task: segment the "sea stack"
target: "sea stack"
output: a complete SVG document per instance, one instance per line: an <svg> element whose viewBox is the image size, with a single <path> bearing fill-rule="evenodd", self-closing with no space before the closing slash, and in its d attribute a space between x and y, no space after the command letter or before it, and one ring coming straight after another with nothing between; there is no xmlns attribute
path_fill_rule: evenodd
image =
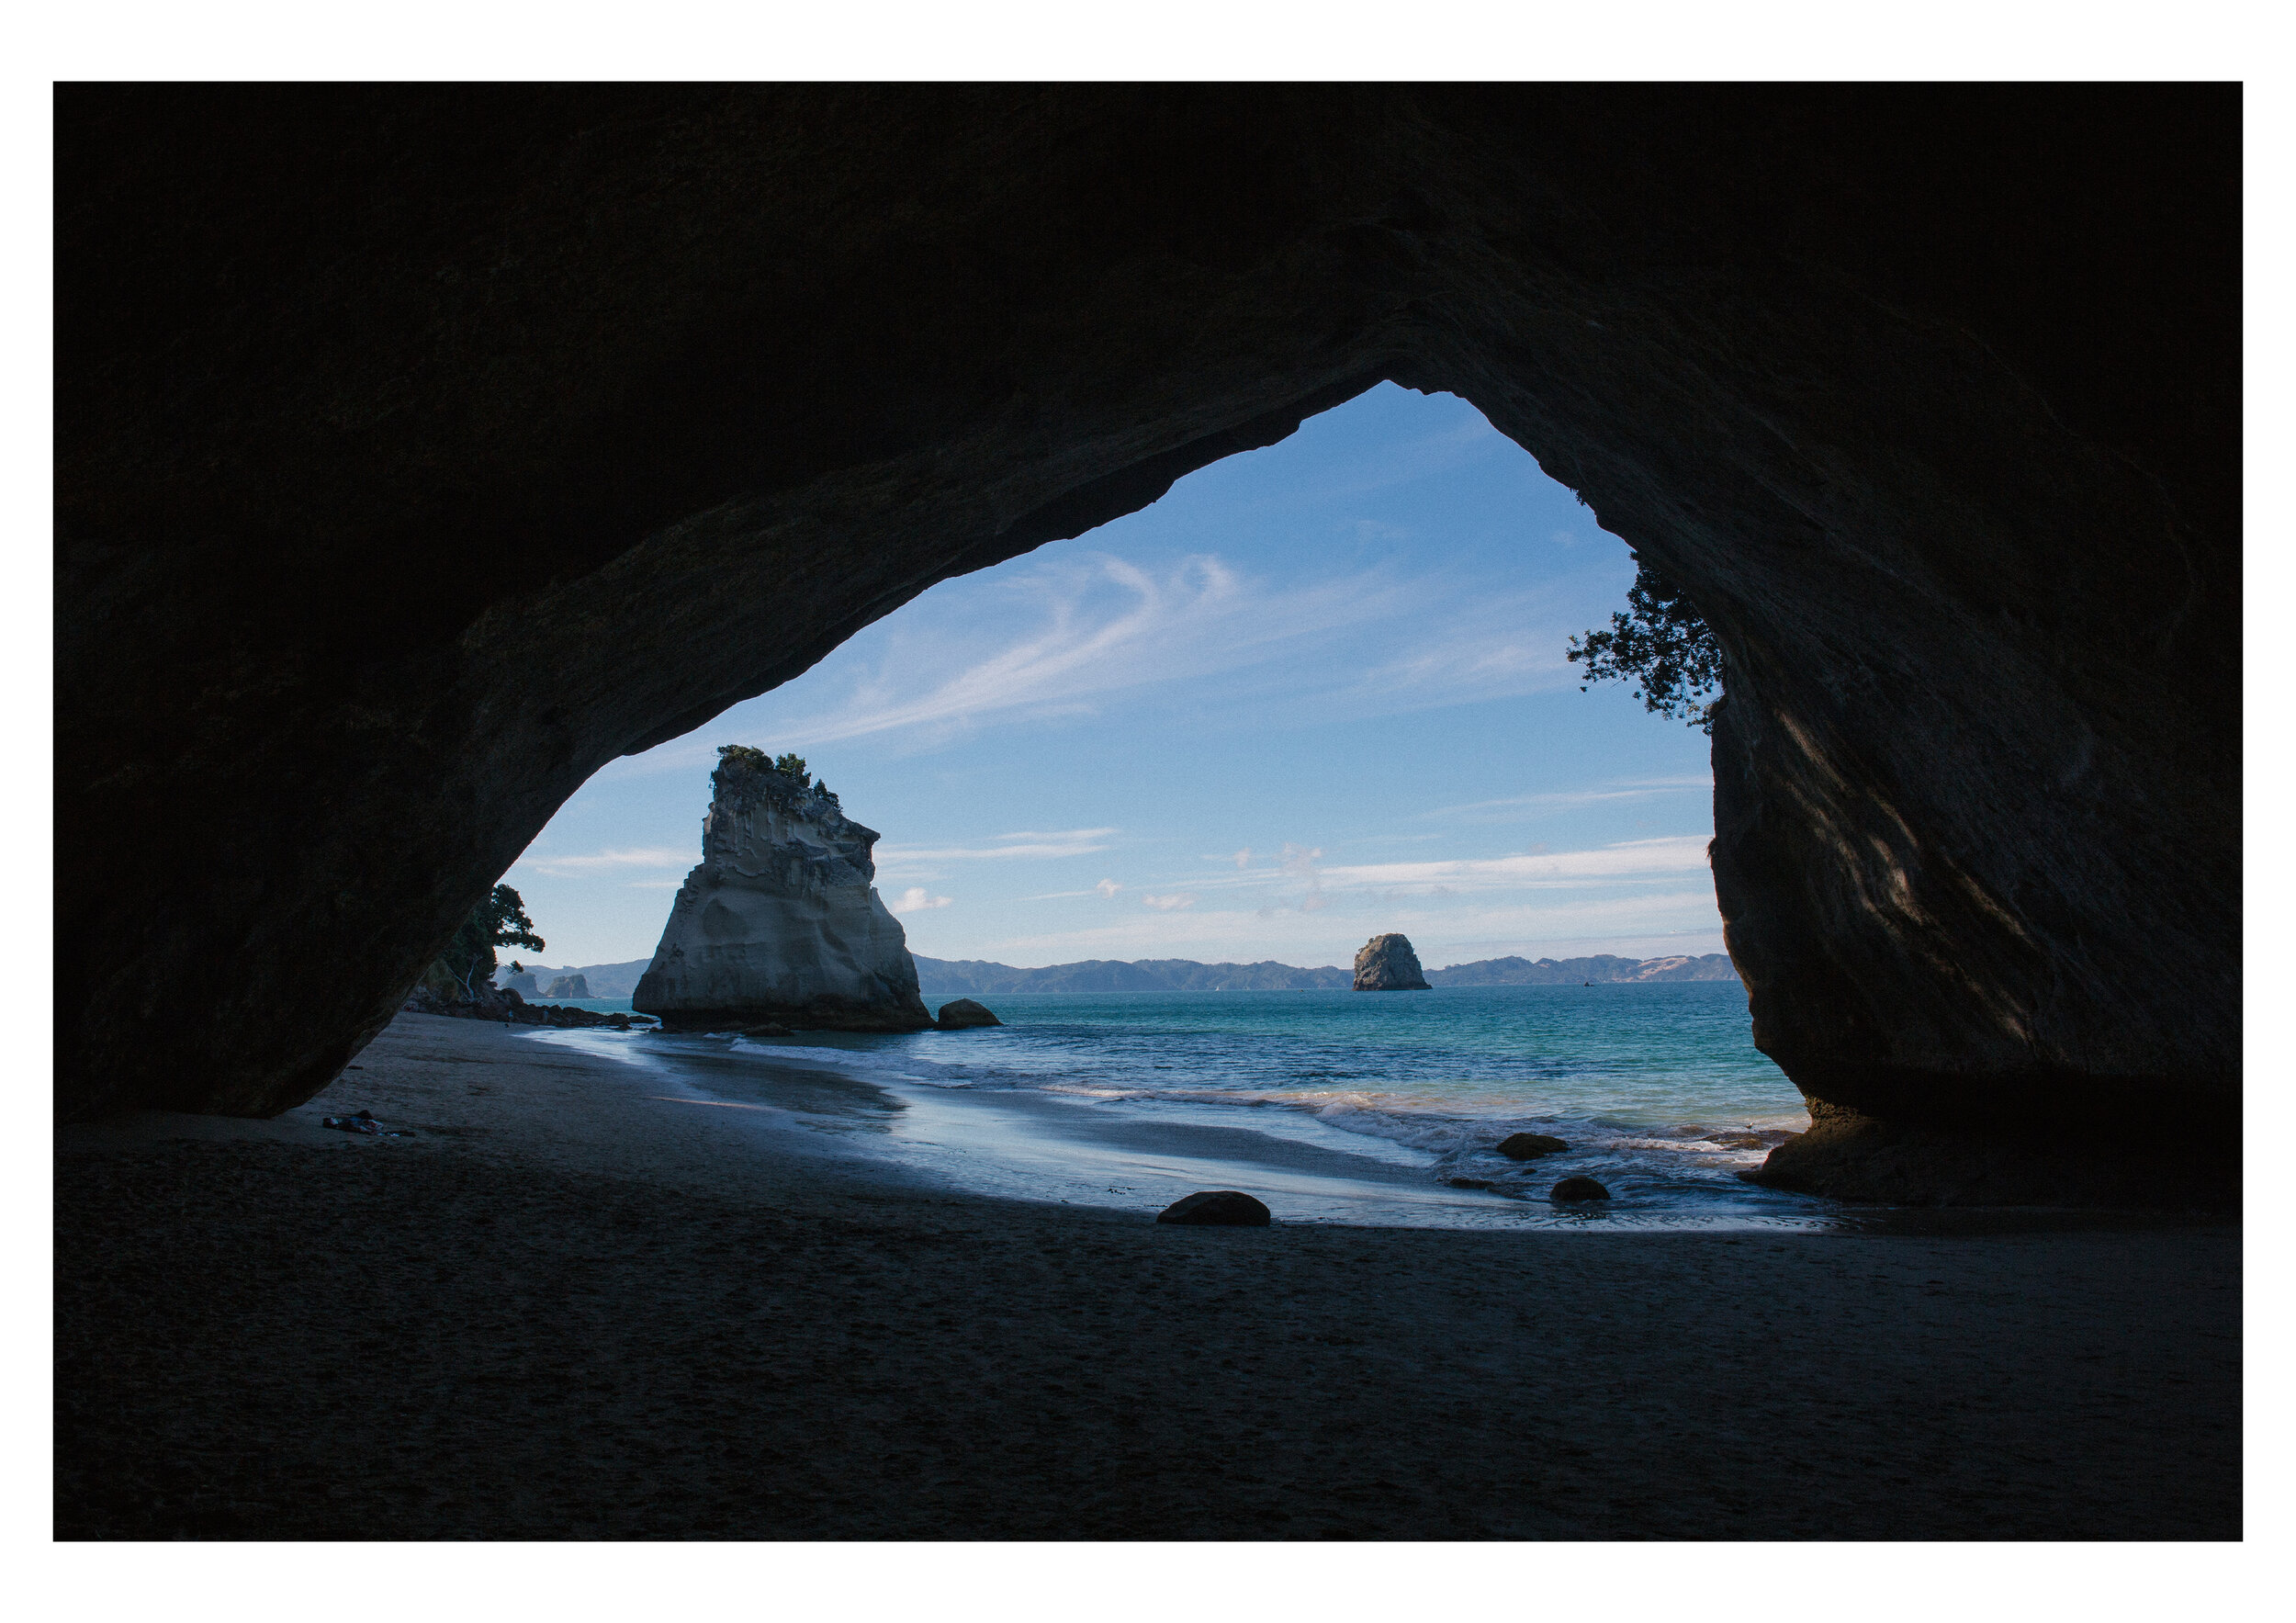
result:
<svg viewBox="0 0 2296 1623"><path fill-rule="evenodd" d="M1358 952L1355 960L1353 989L1358 991L1382 991L1432 989L1425 979L1419 961L1407 937L1397 933L1376 935Z"/></svg>
<svg viewBox="0 0 2296 1623"><path fill-rule="evenodd" d="M846 817L837 796L809 779L803 762L789 755L777 762L755 748L723 747L703 828L703 856L678 893L659 945L632 999L635 1009L658 1016L668 1030L722 1030L774 1023L798 1028L857 1031L911 1031L931 1027L903 930L874 892L872 850L879 834Z"/></svg>

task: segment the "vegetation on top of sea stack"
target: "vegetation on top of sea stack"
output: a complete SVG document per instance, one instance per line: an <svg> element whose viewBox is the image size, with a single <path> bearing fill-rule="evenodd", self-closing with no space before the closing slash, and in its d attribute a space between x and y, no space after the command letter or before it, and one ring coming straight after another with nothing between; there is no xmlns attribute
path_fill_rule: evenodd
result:
<svg viewBox="0 0 2296 1623"><path fill-rule="evenodd" d="M1570 637L1566 659L1584 664L1588 679L1628 681L1640 684L1634 691L1652 714L1681 718L1710 734L1723 683L1724 669L1720 649L1701 615L1675 585L1638 558L1638 576L1628 593L1629 612L1614 614L1610 628Z"/></svg>
<svg viewBox="0 0 2296 1623"><path fill-rule="evenodd" d="M720 765L717 772L722 773L728 768L757 774L774 773L788 781L799 792L810 787L814 794L834 801L838 798L827 788L826 782L816 782L809 777L808 762L793 752L785 752L777 758L769 756L766 751L753 747L737 744L719 747Z"/></svg>

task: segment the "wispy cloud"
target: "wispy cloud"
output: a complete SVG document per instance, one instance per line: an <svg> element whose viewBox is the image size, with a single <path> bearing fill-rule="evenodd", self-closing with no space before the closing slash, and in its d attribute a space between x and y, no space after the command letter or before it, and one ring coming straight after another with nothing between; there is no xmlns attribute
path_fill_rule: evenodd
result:
<svg viewBox="0 0 2296 1623"><path fill-rule="evenodd" d="M774 726L776 739L801 747L901 729L962 727L995 716L1075 715L1119 691L1236 669L1339 628L1396 614L1415 593L1382 572L1368 572L1315 582L1279 585L1248 578L1212 554L1195 554L1158 571L1108 555L1045 561L1013 577L1006 588L1023 602L1013 619L1034 621L1029 631L985 655L969 637L898 637L878 668L857 680L843 704Z"/></svg>
<svg viewBox="0 0 2296 1623"><path fill-rule="evenodd" d="M1031 831L995 837L989 845L956 847L917 847L896 844L882 844L876 849L879 864L913 865L929 862L1019 859L1041 860L1096 853L1109 849L1109 840L1122 830L1113 828L1048 832Z"/></svg>
<svg viewBox="0 0 2296 1623"><path fill-rule="evenodd" d="M1494 893L1620 886L1637 890L1680 881L1684 874L1707 871L1706 835L1682 835L1620 842L1590 849L1554 852L1542 844L1497 857L1322 865L1322 849L1287 845L1280 867L1234 873L1195 873L1184 882L1196 890L1222 894L1241 904L1247 896L1261 919L1290 912L1315 913L1338 904L1383 906L1409 899L1491 895Z"/></svg>
<svg viewBox="0 0 2296 1623"><path fill-rule="evenodd" d="M1151 908L1167 912L1193 907L1200 898L1195 894L1181 893L1166 895L1143 895L1142 901Z"/></svg>
<svg viewBox="0 0 2296 1623"><path fill-rule="evenodd" d="M951 905L951 898L945 896L931 896L923 886L913 886L905 890L898 899L887 904L890 912L900 915L946 907Z"/></svg>
<svg viewBox="0 0 2296 1623"><path fill-rule="evenodd" d="M603 851L592 854L562 856L526 854L513 866L548 876L565 878L587 877L622 868L661 868L692 864L698 854L692 851L664 847Z"/></svg>
<svg viewBox="0 0 2296 1623"><path fill-rule="evenodd" d="M1603 784L1577 790L1548 792L1440 807L1418 815L1426 818L1450 817L1474 821L1508 821L1535 811L1562 809L1608 803L1645 801L1667 795L1712 791L1711 776L1701 774L1662 778L1611 780Z"/></svg>
<svg viewBox="0 0 2296 1623"><path fill-rule="evenodd" d="M1322 876L1315 865L1323 854L1321 848L1307 848L1287 841L1282 847L1279 862L1280 871L1304 882L1303 892L1294 904L1302 912L1319 911L1328 904L1322 893Z"/></svg>
<svg viewBox="0 0 2296 1623"><path fill-rule="evenodd" d="M1333 885L1351 887L1445 884L1458 888L1488 889L1664 875L1708 869L1707 835L1669 837L1610 844L1596 849L1565 852L1530 852L1496 858L1354 865L1325 870L1322 877Z"/></svg>
<svg viewBox="0 0 2296 1623"><path fill-rule="evenodd" d="M1093 888L1093 892L1105 898L1111 898L1123 888L1121 884L1110 878L1103 878Z"/></svg>

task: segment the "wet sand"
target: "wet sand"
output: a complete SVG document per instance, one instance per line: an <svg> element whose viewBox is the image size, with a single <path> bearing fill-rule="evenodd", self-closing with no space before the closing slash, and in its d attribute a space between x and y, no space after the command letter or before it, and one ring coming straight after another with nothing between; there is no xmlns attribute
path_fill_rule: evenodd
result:
<svg viewBox="0 0 2296 1623"><path fill-rule="evenodd" d="M267 1124L148 1116L58 1133L58 1536L80 1538L2226 1538L2239 1536L2239 1235L2229 1229L2116 1227L1976 1234L1615 1234L1292 1226L1232 1231L1158 1227L1148 1214L965 1196L875 1163L780 1112L706 1104L617 1062L481 1023L402 1016L320 1100ZM320 1115L365 1109L419 1137L356 1140L316 1126Z"/></svg>

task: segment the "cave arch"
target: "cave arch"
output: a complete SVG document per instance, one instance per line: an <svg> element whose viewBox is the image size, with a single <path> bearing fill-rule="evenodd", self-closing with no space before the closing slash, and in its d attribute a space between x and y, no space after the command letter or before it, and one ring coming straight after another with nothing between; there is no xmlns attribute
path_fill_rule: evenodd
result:
<svg viewBox="0 0 2296 1623"><path fill-rule="evenodd" d="M587 775L790 677L924 587L1146 505L1178 478L1385 379L1464 397L1692 593L1728 652L1731 694L1716 731L1716 881L1759 1038L1835 1132L2122 1137L2167 1106L2231 1115L2238 1098L2237 89L2231 88L821 88L62 87L58 96L58 1108L67 1119L134 1104L263 1115L310 1097L378 1027L467 908Z"/></svg>

